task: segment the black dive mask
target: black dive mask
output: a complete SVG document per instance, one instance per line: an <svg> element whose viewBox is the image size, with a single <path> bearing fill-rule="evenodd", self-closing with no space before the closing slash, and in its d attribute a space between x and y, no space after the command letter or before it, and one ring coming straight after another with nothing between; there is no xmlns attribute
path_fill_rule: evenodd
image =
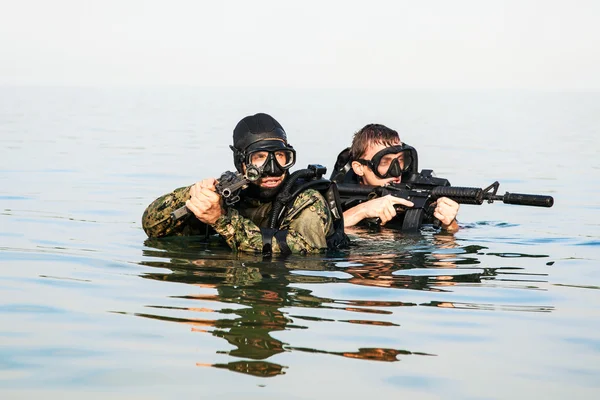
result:
<svg viewBox="0 0 600 400"><path fill-rule="evenodd" d="M280 140L263 140L252 144L244 151L240 152L231 145L232 150L238 154L239 160L247 166L252 165L258 168L261 172L261 176L268 176L272 177L281 176L295 164L296 153L293 147Z"/></svg>
<svg viewBox="0 0 600 400"><path fill-rule="evenodd" d="M401 177L404 173L413 169L413 164L416 165L417 155L416 150L412 147L406 144L402 144L385 148L374 155L371 160L357 159L358 162L369 167L378 178L383 179L394 177Z"/></svg>
<svg viewBox="0 0 600 400"><path fill-rule="evenodd" d="M262 169L262 176L273 177L277 177L283 175L287 169L283 167L287 164L284 162L282 166L282 163L277 159L281 159L281 155L279 158L274 152L266 152L266 155L260 155L261 162L257 162L253 160L253 155L249 155L249 157L252 161L248 164L257 166Z"/></svg>

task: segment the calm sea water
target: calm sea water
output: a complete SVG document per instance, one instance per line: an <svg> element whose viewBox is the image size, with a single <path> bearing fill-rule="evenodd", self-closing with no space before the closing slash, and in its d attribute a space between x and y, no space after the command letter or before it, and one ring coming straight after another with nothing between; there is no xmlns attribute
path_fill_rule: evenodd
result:
<svg viewBox="0 0 600 400"><path fill-rule="evenodd" d="M183 395L230 398L292 399L389 397L479 399L538 398L598 398L600 367L600 169L596 157L600 148L600 93L489 93L169 88L47 88L1 87L0 92L0 398L9 399L43 397L67 399L92 398L163 399ZM233 168L229 146L233 127L241 117L258 112L269 112L282 123L299 155L298 167L317 162L331 168L339 151L349 144L352 133L367 123L380 122L398 130L403 140L419 150L421 168L430 168L456 185L483 187L500 180L500 191L548 194L555 197L555 207L547 209L502 205L462 206L459 216L462 228L455 236L430 232L410 237L384 230L380 234L357 229L352 235L356 246L336 254L268 260L202 244L195 240L147 240L139 221L146 204L172 189Z"/></svg>

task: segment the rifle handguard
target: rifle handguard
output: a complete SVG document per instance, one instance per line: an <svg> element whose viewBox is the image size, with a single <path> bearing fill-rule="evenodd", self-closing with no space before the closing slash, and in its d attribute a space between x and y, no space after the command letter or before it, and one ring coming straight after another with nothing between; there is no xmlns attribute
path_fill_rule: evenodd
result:
<svg viewBox="0 0 600 400"><path fill-rule="evenodd" d="M480 205L485 201L491 202L496 201L501 201L506 204L543 207L552 207L554 202L553 197L544 195L525 194L515 193L506 193L502 196L487 192L483 189L479 188L459 187L449 187L435 187L431 192L432 198L447 197L455 201L460 204L475 204Z"/></svg>
<svg viewBox="0 0 600 400"><path fill-rule="evenodd" d="M442 197L447 197L461 204L466 204L481 205L484 200L484 192L482 188L462 187L442 186L438 186L433 188L431 196L436 199Z"/></svg>

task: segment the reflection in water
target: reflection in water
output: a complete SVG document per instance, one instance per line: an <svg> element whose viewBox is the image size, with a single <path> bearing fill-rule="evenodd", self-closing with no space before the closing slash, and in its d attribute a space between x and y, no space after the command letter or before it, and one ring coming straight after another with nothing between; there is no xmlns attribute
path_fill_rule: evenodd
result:
<svg viewBox="0 0 600 400"><path fill-rule="evenodd" d="M367 360L391 362L398 361L397 355L424 355L435 356L432 354L417 352L412 352L404 350L400 350L381 348L361 348L355 352L335 352L318 350L298 347L294 347L290 349L312 353L318 353L342 356L348 358Z"/></svg>
<svg viewBox="0 0 600 400"><path fill-rule="evenodd" d="M284 368L288 368L278 364L262 361L238 361L225 364L218 363L210 365L198 363L195 365L200 366L211 366L211 367L227 369L234 372L238 372L259 377L270 377L285 374Z"/></svg>
<svg viewBox="0 0 600 400"><path fill-rule="evenodd" d="M529 286L514 286L523 289L537 289L531 282L543 282L543 275L531 276L516 267L482 267L480 258L485 247L473 245L460 246L452 235L428 234L417 237L408 237L386 230L374 236L367 230L356 229L351 232L358 245L346 253L328 255L322 258L294 256L283 258L264 259L260 255L234 254L211 243L204 243L187 237L168 240L147 239L144 255L148 260L143 265L160 268L157 272L142 274L144 278L193 285L203 290L210 289L215 293L199 293L173 297L181 300L215 304L209 307L201 306L178 307L161 305L146 306L157 312L172 314L184 312L219 314L224 318L185 318L151 312L135 314L142 317L192 325L192 332L207 333L226 340L234 349L216 352L239 359L228 363L209 364L198 362L197 366L210 366L262 377L270 377L284 374L287 367L266 360L283 352L293 351L334 355L357 359L377 361L397 361L399 355L435 355L426 352L375 346L340 351L294 346L272 337L273 332L307 329L314 323L333 322L357 326L401 329L400 325L383 318L394 314L391 308L420 306L456 309L549 312L554 308L546 306L481 304L464 302L431 301L419 304L372 296L366 299L328 298L318 296L306 287L322 284L349 284L367 289L367 295L380 288L413 290L444 295L458 285L483 287L488 282L504 283L506 274L520 274L519 283L528 282ZM357 318L328 318L316 310L331 310L330 314L351 312L357 314ZM305 309L304 315L298 315L298 309Z"/></svg>
<svg viewBox="0 0 600 400"><path fill-rule="evenodd" d="M443 308L466 309L472 309L492 311L494 310L513 311L538 312L551 312L554 308L550 306L534 306L512 305L477 304L469 303L447 302L432 301L432 302L420 304L422 306L427 306Z"/></svg>

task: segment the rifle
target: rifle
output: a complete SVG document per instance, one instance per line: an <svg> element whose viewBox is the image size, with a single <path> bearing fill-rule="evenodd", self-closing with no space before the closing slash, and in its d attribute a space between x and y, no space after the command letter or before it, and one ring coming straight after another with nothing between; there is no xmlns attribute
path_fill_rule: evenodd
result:
<svg viewBox="0 0 600 400"><path fill-rule="evenodd" d="M226 205L230 206L236 203L240 200L240 192L247 187L250 182L254 182L260 178L261 172L257 167L251 165L247 167L245 174L237 172L225 171L220 177L215 185L216 191L223 199ZM170 214L172 221L176 221L184 217L190 213L189 209L185 206L182 206Z"/></svg>
<svg viewBox="0 0 600 400"><path fill-rule="evenodd" d="M507 192L503 195L498 195L499 182L495 182L486 188L462 187L452 187L447 179L434 177L432 170L422 170L420 174L412 174L406 182L396 183L381 187L356 184L338 183L338 190L345 210L371 199L388 195L406 199L413 202L414 206L405 210L402 231L415 231L419 229L423 222L424 217L431 217L432 209L432 203L441 197L447 197L461 204L481 205L485 201L491 203L498 201L508 204L543 207L552 207L554 200L551 196L530 194L511 193Z"/></svg>

